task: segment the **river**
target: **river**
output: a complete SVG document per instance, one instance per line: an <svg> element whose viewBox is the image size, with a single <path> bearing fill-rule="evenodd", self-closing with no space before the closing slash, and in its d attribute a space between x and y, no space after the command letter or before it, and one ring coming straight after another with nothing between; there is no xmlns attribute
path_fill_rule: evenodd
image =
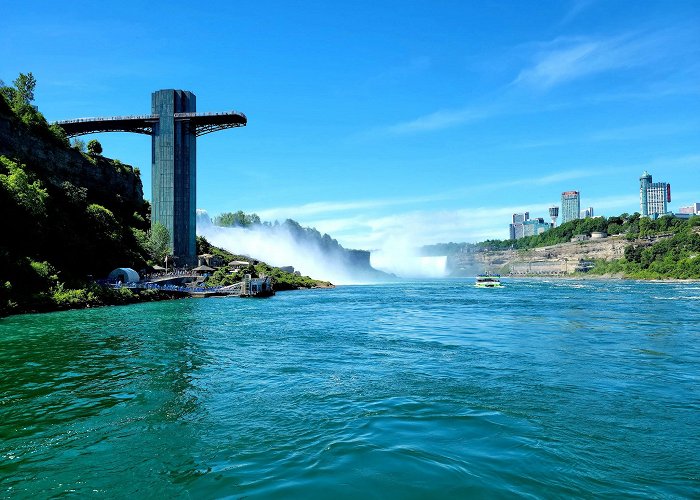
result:
<svg viewBox="0 0 700 500"><path fill-rule="evenodd" d="M501 289L476 289L469 280L436 280L288 292L263 300L228 298L191 299L3 318L0 324L0 497L19 498L56 496L175 497L377 498L554 497L699 497L700 488L700 284L517 279Z"/></svg>

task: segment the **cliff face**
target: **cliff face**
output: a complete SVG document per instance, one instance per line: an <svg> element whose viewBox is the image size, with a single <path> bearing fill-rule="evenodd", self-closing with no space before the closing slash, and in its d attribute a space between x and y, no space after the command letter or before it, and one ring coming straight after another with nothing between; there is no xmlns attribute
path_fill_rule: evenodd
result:
<svg viewBox="0 0 700 500"><path fill-rule="evenodd" d="M89 277L102 277L116 267L143 268L148 257L146 231L149 226L147 204L144 200L140 177L132 167L100 156L89 157L67 146L44 122L40 115L20 118L0 98L0 210L3 220L3 236L0 240L0 315L28 311L50 310L75 300L86 300Z"/></svg>
<svg viewBox="0 0 700 500"><path fill-rule="evenodd" d="M451 259L450 263L456 274L475 274L481 272L494 272L520 274L566 274L573 273L581 261L620 259L624 256L624 249L631 243L622 236L613 236L602 239L568 243L526 250L509 250L466 252L457 254ZM645 241L636 244L650 245L652 241Z"/></svg>
<svg viewBox="0 0 700 500"><path fill-rule="evenodd" d="M104 204L119 207L141 207L143 203L143 191L140 179L132 167L125 165L116 166L107 159L102 157L93 158L95 163L76 150L64 148L35 136L15 117L0 112L0 154L23 162L33 171L37 172L43 180L57 187L67 181L77 187L86 188L91 198L102 200Z"/></svg>

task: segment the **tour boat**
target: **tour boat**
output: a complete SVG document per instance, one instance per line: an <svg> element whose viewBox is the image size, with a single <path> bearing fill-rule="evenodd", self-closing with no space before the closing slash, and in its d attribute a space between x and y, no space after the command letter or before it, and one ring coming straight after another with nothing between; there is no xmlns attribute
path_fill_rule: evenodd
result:
<svg viewBox="0 0 700 500"><path fill-rule="evenodd" d="M503 286L500 281L500 275L483 274L485 275L478 275L476 278L475 286L482 288L501 287Z"/></svg>

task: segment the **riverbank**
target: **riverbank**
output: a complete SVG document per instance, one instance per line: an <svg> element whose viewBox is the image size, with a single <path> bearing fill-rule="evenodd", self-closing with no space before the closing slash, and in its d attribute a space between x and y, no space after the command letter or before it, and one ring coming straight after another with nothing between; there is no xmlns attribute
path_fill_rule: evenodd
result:
<svg viewBox="0 0 700 500"><path fill-rule="evenodd" d="M597 275L582 273L581 274L555 275L503 275L502 277L510 279L535 279L550 280L554 279L559 280L567 280L574 281L579 280L594 281L598 280L603 281L625 281L645 283L696 283L700 284L700 279L696 278L667 278L661 279L657 278L651 279L627 277L621 274L607 274Z"/></svg>
<svg viewBox="0 0 700 500"><path fill-rule="evenodd" d="M539 235L512 240L494 241L472 244L461 244L450 247L438 245L432 252L447 252L448 271L455 276L467 276L482 272L529 276L580 275L584 273L597 275L622 276L633 279L700 279L700 217L694 216L689 219L682 219L669 215L654 220L634 214L625 216L572 221ZM596 223L599 227L589 227L601 232L593 239L587 233L578 234L586 225ZM557 240L557 234L560 239L572 237L554 244L542 244ZM605 230L613 231L605 238Z"/></svg>
<svg viewBox="0 0 700 500"><path fill-rule="evenodd" d="M114 288L91 283L87 288L62 290L51 297L47 295L29 306L17 306L11 309L3 311L0 315L0 320L7 317L28 314L37 314L64 311L136 304L140 303L166 301L170 300L199 299L209 298L220 295L202 293L201 295L194 294L189 296L174 291L151 289ZM284 292L307 289L332 289L336 286L329 282L319 282L318 285L306 287L288 288L275 291Z"/></svg>

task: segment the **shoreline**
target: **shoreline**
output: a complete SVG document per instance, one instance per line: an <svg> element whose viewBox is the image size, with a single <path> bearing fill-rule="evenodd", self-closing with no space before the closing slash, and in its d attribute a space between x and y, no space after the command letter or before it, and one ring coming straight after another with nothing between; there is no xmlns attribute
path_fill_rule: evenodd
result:
<svg viewBox="0 0 700 500"><path fill-rule="evenodd" d="M617 274L606 274L598 275L582 274L580 275L502 275L502 277L517 279L527 279L540 278L544 279L581 280L629 281L667 283L700 283L700 279L696 278L632 278Z"/></svg>
<svg viewBox="0 0 700 500"><path fill-rule="evenodd" d="M48 306L30 308L13 311L8 314L0 314L0 321L6 318L23 315L43 314L68 311L73 310L94 309L106 307L115 307L146 303L176 300L195 299L213 298L213 296L209 297L187 296L180 295L161 290L142 290L148 293L139 293L127 298L125 297L120 300L108 301L97 303L75 303L74 307L62 305L63 306L47 307ZM328 286L298 287L300 288L276 290L279 293L290 292L300 290L314 290L331 289L337 287L333 283Z"/></svg>

